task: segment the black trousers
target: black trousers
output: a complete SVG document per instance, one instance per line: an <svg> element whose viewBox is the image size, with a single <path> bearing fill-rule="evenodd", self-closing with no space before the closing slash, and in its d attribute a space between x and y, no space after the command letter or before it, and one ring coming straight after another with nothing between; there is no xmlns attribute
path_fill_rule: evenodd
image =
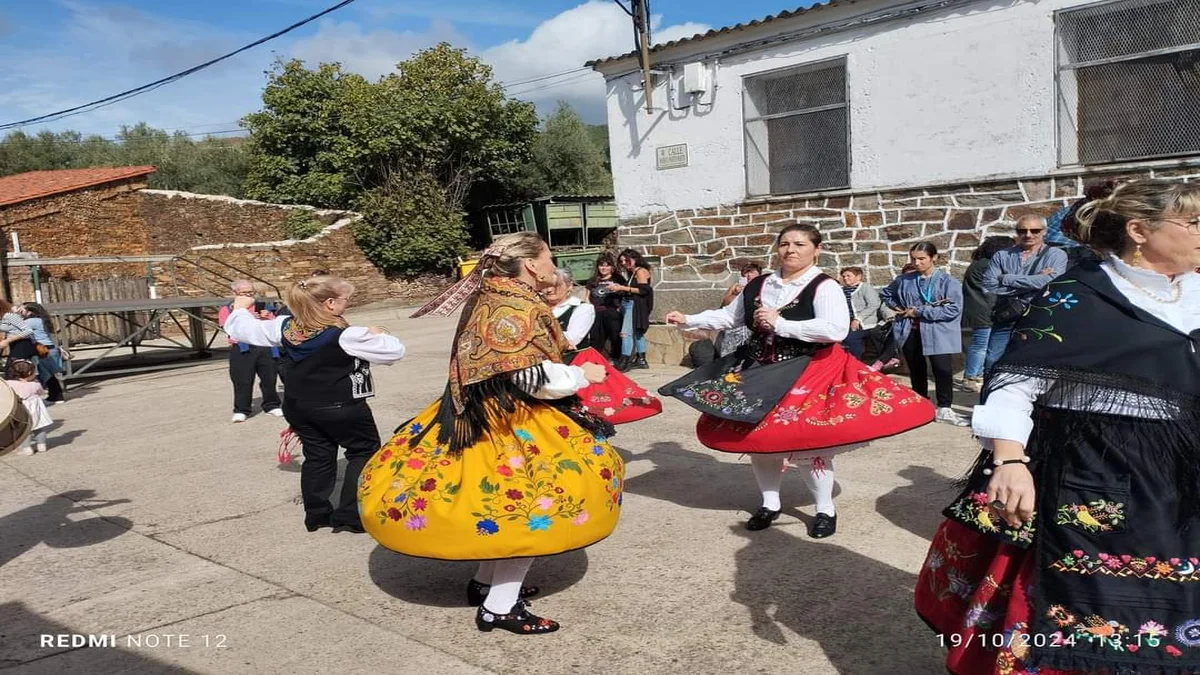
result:
<svg viewBox="0 0 1200 675"><path fill-rule="evenodd" d="M253 346L243 353L237 345L231 345L229 359L229 372L234 390L234 412L248 415L252 412L251 408L254 381L257 374L262 398L262 408L264 412L279 408L281 404L276 388L277 374L277 365L271 354L270 348Z"/></svg>
<svg viewBox="0 0 1200 675"><path fill-rule="evenodd" d="M618 310L597 310L596 319L591 330L591 341L593 347L613 360L620 358L621 354L621 335L622 315Z"/></svg>
<svg viewBox="0 0 1200 675"><path fill-rule="evenodd" d="M361 525L357 503L357 490L359 477L365 464L381 447L380 437L371 411L365 400L335 405L315 405L285 398L283 406L285 417L294 432L302 442L304 461L301 466L301 492L307 518L316 523L327 519L333 525ZM336 506L330 501L336 481L339 446L345 448L347 463L340 496Z"/></svg>
<svg viewBox="0 0 1200 675"><path fill-rule="evenodd" d="M926 362L931 366L935 382L936 402L938 408L949 407L953 404L953 383L951 354L925 356L923 350L919 327L914 327L903 347L903 352L910 374L911 388L921 396L928 398L928 372Z"/></svg>

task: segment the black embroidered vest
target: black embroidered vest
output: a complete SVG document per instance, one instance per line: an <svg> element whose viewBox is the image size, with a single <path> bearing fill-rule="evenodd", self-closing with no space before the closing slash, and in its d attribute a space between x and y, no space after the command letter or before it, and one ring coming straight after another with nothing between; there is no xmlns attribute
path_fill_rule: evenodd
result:
<svg viewBox="0 0 1200 675"><path fill-rule="evenodd" d="M744 324L752 330L751 337L743 348L745 356L759 362L778 362L802 356L810 356L829 344L808 342L779 336L772 332L756 327L754 317L755 312L762 307L761 296L763 286L770 275L761 275L748 283L743 293ZM831 277L822 273L809 282L797 297L779 310L780 317L787 320L796 321L810 320L815 318L814 298L819 285L827 280L832 281Z"/></svg>

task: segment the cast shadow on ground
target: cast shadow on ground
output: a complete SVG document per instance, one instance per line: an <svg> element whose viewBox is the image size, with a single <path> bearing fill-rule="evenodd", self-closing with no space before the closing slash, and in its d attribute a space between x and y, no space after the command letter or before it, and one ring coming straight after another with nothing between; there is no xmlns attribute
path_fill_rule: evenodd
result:
<svg viewBox="0 0 1200 675"><path fill-rule="evenodd" d="M4 652L0 659L0 669L24 665L24 672L93 673L151 673L169 675L184 675L193 672L124 648L125 644L118 635L114 646L95 648L41 647L40 636L62 636L81 635L80 626L68 626L54 622L30 609L21 602L11 601L0 604L0 635L4 636ZM93 634L93 638L107 637Z"/></svg>
<svg viewBox="0 0 1200 675"><path fill-rule="evenodd" d="M406 556L380 546L371 551L368 563L369 573L376 586L392 597L415 604L438 607L466 607L465 588L477 569L478 562L444 561ZM562 591L577 583L585 576L588 566L588 557L584 549L552 556L540 557L533 562L525 583L540 588L539 599Z"/></svg>
<svg viewBox="0 0 1200 675"><path fill-rule="evenodd" d="M926 540L931 541L936 530L943 519L942 510L952 502L958 491L954 484L955 479L944 476L927 467L911 465L899 472L899 476L910 481L909 485L899 486L877 498L875 504L876 511L891 523Z"/></svg>
<svg viewBox="0 0 1200 675"><path fill-rule="evenodd" d="M77 429L61 433L56 431L64 425L64 420L56 420L46 429L47 433L48 446L51 449L62 446L66 446L87 432L87 429Z"/></svg>
<svg viewBox="0 0 1200 675"><path fill-rule="evenodd" d="M42 543L52 548L77 548L101 543L126 533L132 528L132 522L124 518L95 516L76 520L69 519L69 515L118 504L130 503L129 499L101 500L94 499L95 490L74 490L49 497L43 502L0 517L0 567Z"/></svg>
<svg viewBox="0 0 1200 675"><path fill-rule="evenodd" d="M749 609L753 634L759 639L782 646L795 639L787 631L818 643L838 674L847 675L877 675L881 673L944 673L943 656L934 637L912 610L912 595L917 576L845 548L831 541L818 542L805 536L801 527L773 527L752 533L739 524L730 527L730 531L747 542L735 555L735 584L731 599Z"/></svg>
<svg viewBox="0 0 1200 675"><path fill-rule="evenodd" d="M634 455L621 451L627 463L636 467L636 462L651 461L655 467L631 478L628 466L624 492L671 502L687 508L741 512L748 516L761 505L761 495L748 460L744 459L735 464L723 462L708 454L686 450L676 442L655 442L644 452ZM813 503L811 492L799 475L807 464L800 459L798 467L789 469L785 475L781 495L784 511L801 519L812 519L798 512L798 507L808 506ZM840 492L840 487L835 487L835 498Z"/></svg>

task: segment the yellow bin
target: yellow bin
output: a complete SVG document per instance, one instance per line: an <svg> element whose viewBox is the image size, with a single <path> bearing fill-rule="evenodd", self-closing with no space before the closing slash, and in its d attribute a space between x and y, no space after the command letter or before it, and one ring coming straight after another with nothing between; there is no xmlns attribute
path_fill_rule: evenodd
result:
<svg viewBox="0 0 1200 675"><path fill-rule="evenodd" d="M478 259L466 260L465 261L461 258L457 259L458 264L459 278L462 279L469 275L477 266L479 262Z"/></svg>

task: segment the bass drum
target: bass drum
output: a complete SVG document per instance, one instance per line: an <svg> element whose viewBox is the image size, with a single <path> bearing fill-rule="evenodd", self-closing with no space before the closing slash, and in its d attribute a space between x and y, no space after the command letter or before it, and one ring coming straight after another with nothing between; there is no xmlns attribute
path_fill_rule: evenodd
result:
<svg viewBox="0 0 1200 675"><path fill-rule="evenodd" d="M0 381L0 456L7 454L20 447L32 431L32 421L29 413L22 401L5 382Z"/></svg>

